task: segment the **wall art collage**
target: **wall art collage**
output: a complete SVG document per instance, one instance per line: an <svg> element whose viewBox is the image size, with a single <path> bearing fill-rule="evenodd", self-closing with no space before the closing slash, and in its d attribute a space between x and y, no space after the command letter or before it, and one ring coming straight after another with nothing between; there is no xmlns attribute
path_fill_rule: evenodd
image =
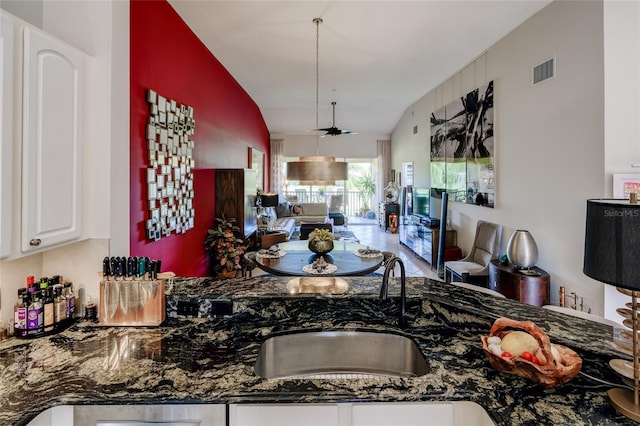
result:
<svg viewBox="0 0 640 426"><path fill-rule="evenodd" d="M146 171L148 211L146 222L147 238L154 241L173 233L180 234L194 227L195 210L193 204L194 195L193 178L193 171L195 164L193 157L194 141L190 138L194 135L195 123L193 107L180 104L159 94L150 88L147 92L147 101L149 105L149 112L146 131L148 158L148 166Z"/></svg>

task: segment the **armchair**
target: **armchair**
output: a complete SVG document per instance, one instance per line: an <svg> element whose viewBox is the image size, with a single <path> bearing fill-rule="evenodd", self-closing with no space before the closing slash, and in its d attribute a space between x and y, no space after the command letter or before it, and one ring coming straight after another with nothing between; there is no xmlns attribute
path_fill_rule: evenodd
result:
<svg viewBox="0 0 640 426"><path fill-rule="evenodd" d="M473 246L468 255L464 258L458 261L453 261L445 262L445 282L458 281L469 283L478 284L484 287L488 287L489 265L491 260L497 258L499 253L502 227L499 225L479 220L477 224Z"/></svg>

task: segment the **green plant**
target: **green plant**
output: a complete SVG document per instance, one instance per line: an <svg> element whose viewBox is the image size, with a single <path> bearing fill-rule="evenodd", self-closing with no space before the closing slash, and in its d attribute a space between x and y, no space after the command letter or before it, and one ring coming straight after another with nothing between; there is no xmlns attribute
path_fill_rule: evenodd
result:
<svg viewBox="0 0 640 426"><path fill-rule="evenodd" d="M214 269L218 272L225 271L231 271L241 269L241 258L246 250L242 239L236 237L236 232L239 232L239 228L235 224L235 218L226 219L224 216L221 218L215 218L218 223L216 227L208 230L208 234L205 243L205 248L208 253L215 258L215 265Z"/></svg>
<svg viewBox="0 0 640 426"><path fill-rule="evenodd" d="M369 202L376 193L376 185L374 176L370 173L364 173L354 181L355 185L359 191L359 196L364 206L368 206Z"/></svg>
<svg viewBox="0 0 640 426"><path fill-rule="evenodd" d="M321 229L317 228L309 234L309 240L314 241L329 241L334 240L334 236L333 233L326 229Z"/></svg>

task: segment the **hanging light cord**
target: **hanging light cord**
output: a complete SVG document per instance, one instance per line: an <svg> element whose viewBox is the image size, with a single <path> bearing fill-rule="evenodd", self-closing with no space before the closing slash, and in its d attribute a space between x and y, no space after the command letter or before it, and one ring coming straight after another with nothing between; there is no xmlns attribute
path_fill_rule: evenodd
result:
<svg viewBox="0 0 640 426"><path fill-rule="evenodd" d="M314 129L319 129L319 24L324 21L320 18L314 18L313 21L316 25L316 106L316 125ZM317 130L316 131L316 156L319 156L319 136Z"/></svg>

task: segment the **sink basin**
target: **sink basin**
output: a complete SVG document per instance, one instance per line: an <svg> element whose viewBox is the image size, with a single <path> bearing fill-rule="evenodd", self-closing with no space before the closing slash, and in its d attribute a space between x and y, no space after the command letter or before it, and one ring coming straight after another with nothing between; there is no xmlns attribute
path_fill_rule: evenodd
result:
<svg viewBox="0 0 640 426"><path fill-rule="evenodd" d="M261 346L255 369L258 375L265 378L356 378L382 376L409 377L425 375L430 371L427 362L413 340L400 335L389 333L361 331L323 331L319 332L307 332L279 335L268 338Z"/></svg>

